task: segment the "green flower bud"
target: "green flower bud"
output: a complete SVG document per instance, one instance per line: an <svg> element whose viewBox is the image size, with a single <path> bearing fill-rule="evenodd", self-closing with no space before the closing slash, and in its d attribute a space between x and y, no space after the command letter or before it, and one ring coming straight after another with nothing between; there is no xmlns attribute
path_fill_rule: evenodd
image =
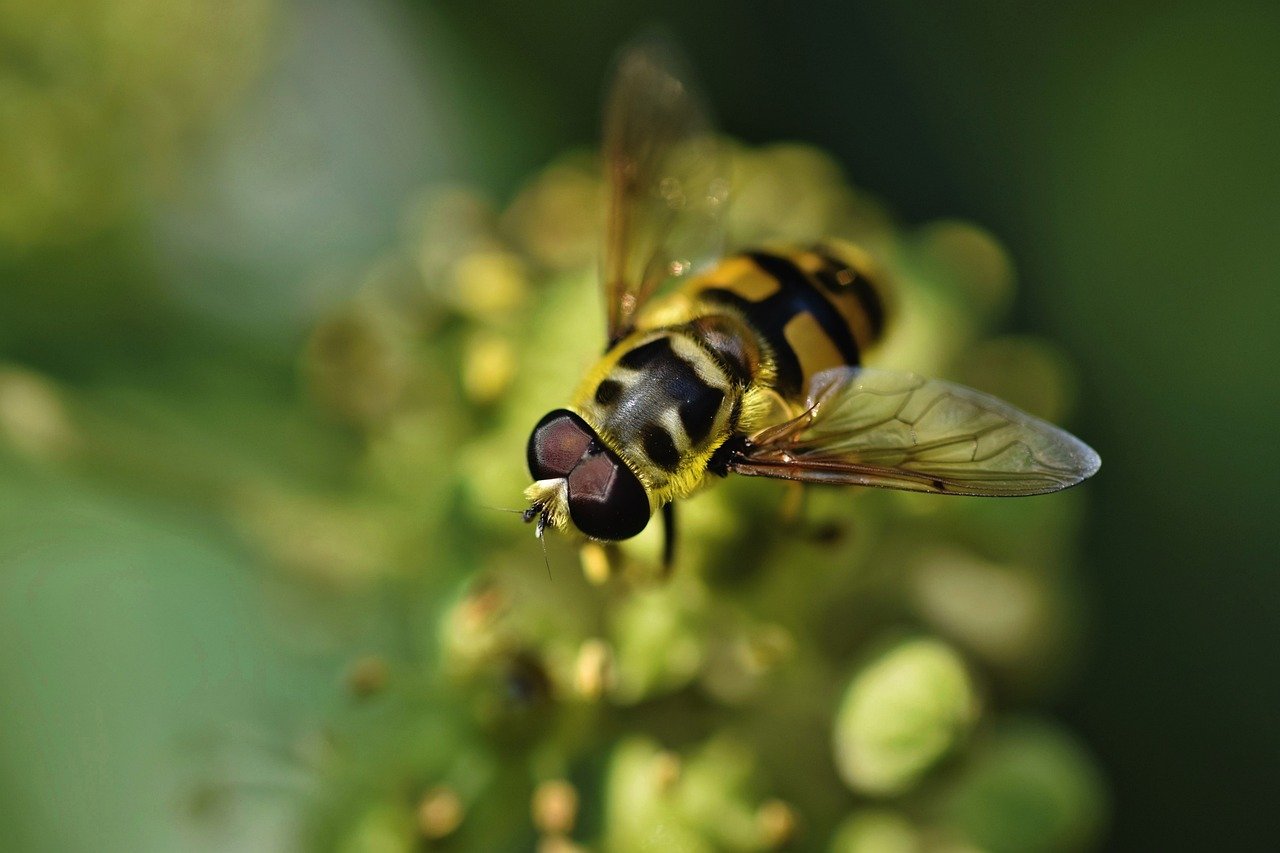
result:
<svg viewBox="0 0 1280 853"><path fill-rule="evenodd" d="M703 664L706 654L704 634L697 627L697 613L706 597L706 590L691 576L687 574L662 587L637 591L616 606L613 616L616 684L612 695L621 703L630 703L679 688L693 679Z"/></svg>
<svg viewBox="0 0 1280 853"><path fill-rule="evenodd" d="M51 381L34 373L18 368L0 364L0 447L10 445L22 454L36 459L59 460L66 458L81 445L82 437L77 433L60 393Z"/></svg>
<svg viewBox="0 0 1280 853"><path fill-rule="evenodd" d="M416 848L417 842L413 818L404 809L385 803L379 803L370 808L338 842L334 848L341 853L408 853ZM457 825L455 821L447 830L451 833ZM441 837L442 833L430 837Z"/></svg>
<svg viewBox="0 0 1280 853"><path fill-rule="evenodd" d="M539 265L556 270L589 267L595 259L599 238L597 214L603 199L603 188L597 164L580 157L568 157L546 169L524 188L504 214L503 227Z"/></svg>
<svg viewBox="0 0 1280 853"><path fill-rule="evenodd" d="M894 795L910 789L920 777L965 736L977 717L977 699L965 665L956 653L940 641L924 638L903 642L878 657L859 672L847 689L836 716L834 739L836 766L846 783L856 791L877 795Z"/></svg>
<svg viewBox="0 0 1280 853"><path fill-rule="evenodd" d="M1006 686L1032 687L1049 682L1060 669L1065 619L1060 601L1056 600L1043 574L988 561L958 548L942 547L926 552L908 574L911 596L915 609L935 630L952 640L984 664L998 670Z"/></svg>
<svg viewBox="0 0 1280 853"><path fill-rule="evenodd" d="M841 824L832 838L829 850L833 853L918 853L923 849L917 829L901 815L887 810L867 810L853 815Z"/></svg>
<svg viewBox="0 0 1280 853"><path fill-rule="evenodd" d="M949 290L964 301L967 311L987 318L1001 315L1011 303L1015 289L1013 265L1005 249L993 235L970 223L955 221L940 221L926 227L915 241L917 261L923 267L944 277L951 286Z"/></svg>
<svg viewBox="0 0 1280 853"><path fill-rule="evenodd" d="M615 749L606 780L606 849L626 853L630 851L669 849L693 851L710 851L715 848L687 825L679 809L676 794L680 773L679 760L647 740L637 738L624 741Z"/></svg>
<svg viewBox="0 0 1280 853"><path fill-rule="evenodd" d="M1104 826L1107 810L1105 784L1092 759L1077 742L1060 729L1044 722L1026 720L1005 724L966 767L949 800L947 811L950 820L973 844L987 851L1051 851L1088 849L1096 845Z"/></svg>
<svg viewBox="0 0 1280 853"><path fill-rule="evenodd" d="M743 851L760 849L776 838L777 820L761 819L761 809L754 804L750 790L756 763L748 747L727 738L711 739L685 761L645 740L633 739L624 742L616 749L607 779L606 822L606 850L617 851L650 850L710 851ZM774 800L767 810L777 812L778 806Z"/></svg>
<svg viewBox="0 0 1280 853"><path fill-rule="evenodd" d="M344 423L364 428L370 428L385 421L398 407L411 380L412 367L408 351L409 343L398 320L380 306L355 304L330 317L315 328L306 347L303 368L312 398L327 414Z"/></svg>
<svg viewBox="0 0 1280 853"><path fill-rule="evenodd" d="M521 308L528 298L529 284L525 262L515 253L493 250L472 252L456 259L447 282L446 297L458 311L475 320L486 321L498 321L508 317Z"/></svg>

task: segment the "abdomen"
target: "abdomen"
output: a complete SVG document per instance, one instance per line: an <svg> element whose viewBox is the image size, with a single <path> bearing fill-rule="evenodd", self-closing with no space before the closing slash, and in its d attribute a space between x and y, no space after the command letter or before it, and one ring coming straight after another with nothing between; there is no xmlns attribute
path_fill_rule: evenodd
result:
<svg viewBox="0 0 1280 853"><path fill-rule="evenodd" d="M775 390L788 400L799 400L810 376L827 368L861 363L862 354L882 337L886 318L883 298L872 278L870 258L856 247L821 247L783 254L755 252L730 257L708 273L689 282L684 293L707 311L723 310L745 321L773 360Z"/></svg>

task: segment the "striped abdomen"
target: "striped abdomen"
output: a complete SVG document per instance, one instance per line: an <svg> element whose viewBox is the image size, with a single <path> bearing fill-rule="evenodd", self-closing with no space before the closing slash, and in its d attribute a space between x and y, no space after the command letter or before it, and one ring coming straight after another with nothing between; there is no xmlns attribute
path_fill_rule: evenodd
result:
<svg viewBox="0 0 1280 853"><path fill-rule="evenodd" d="M869 274L870 260L853 246L835 250L819 247L786 255L755 252L729 258L706 275L690 282L685 291L709 313L721 309L746 321L772 359L775 374L774 387L784 398L799 399L810 376L829 367L860 364L862 353L881 337L885 322L884 303Z"/></svg>

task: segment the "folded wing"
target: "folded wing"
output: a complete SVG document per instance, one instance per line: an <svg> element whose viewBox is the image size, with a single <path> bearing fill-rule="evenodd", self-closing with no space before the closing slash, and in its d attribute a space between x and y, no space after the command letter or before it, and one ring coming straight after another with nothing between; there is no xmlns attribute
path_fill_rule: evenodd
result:
<svg viewBox="0 0 1280 853"><path fill-rule="evenodd" d="M1098 471L1101 462L1096 452L1071 434L989 395L964 386L909 373L843 366L816 374L810 383L807 411L795 419L764 430L729 456L728 468L736 473L811 482L871 486L933 493L990 496L1017 496L1054 492L1077 484Z"/></svg>

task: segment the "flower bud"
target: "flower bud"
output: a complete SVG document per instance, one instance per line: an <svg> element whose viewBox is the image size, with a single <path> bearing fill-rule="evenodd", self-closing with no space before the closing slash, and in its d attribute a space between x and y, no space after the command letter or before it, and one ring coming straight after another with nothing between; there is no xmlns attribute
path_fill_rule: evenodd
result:
<svg viewBox="0 0 1280 853"><path fill-rule="evenodd" d="M969 731L977 716L977 702L967 670L956 652L938 640L923 638L901 642L858 671L846 691L836 717L834 739L836 765L843 779L853 790L872 795L894 795L907 790Z"/></svg>

